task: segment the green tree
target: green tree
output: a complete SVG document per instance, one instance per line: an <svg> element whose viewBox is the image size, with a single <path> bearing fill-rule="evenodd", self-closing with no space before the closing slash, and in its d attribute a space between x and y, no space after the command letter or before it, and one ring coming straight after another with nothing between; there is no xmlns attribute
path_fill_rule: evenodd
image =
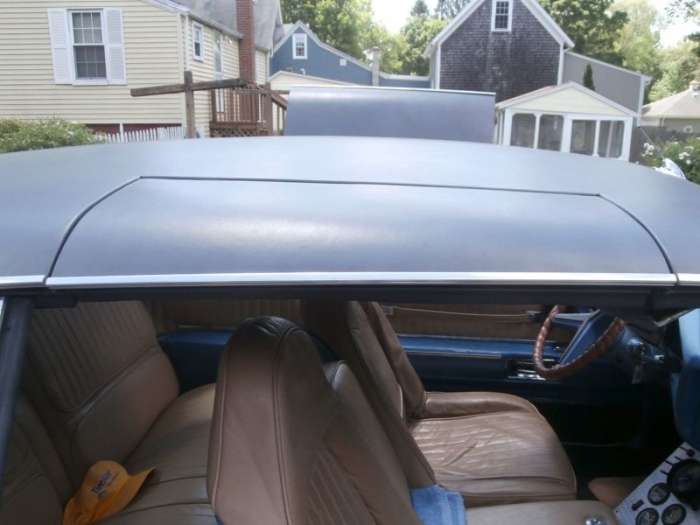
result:
<svg viewBox="0 0 700 525"><path fill-rule="evenodd" d="M372 20L373 15L371 5L371 0L282 0L282 6L283 16L286 20L294 22L300 20L308 25L313 32L324 42L356 58L365 59L365 51L373 46L375 26Z"/></svg>
<svg viewBox="0 0 700 525"><path fill-rule="evenodd" d="M372 31L373 35L372 40L380 49L381 54L380 65L381 71L388 73L395 73L400 74L404 73L404 69L403 60L406 55L407 47L408 47L403 35L390 33L384 25L375 25Z"/></svg>
<svg viewBox="0 0 700 525"><path fill-rule="evenodd" d="M471 1L469 0L438 0L438 4L436 8L436 13L437 17L441 19L450 20L456 17L459 12Z"/></svg>
<svg viewBox="0 0 700 525"><path fill-rule="evenodd" d="M691 42L684 42L674 47L662 50L662 77L651 89L649 100L653 101L661 99L682 91L688 89L690 82L700 77L700 57L694 53L694 44Z"/></svg>
<svg viewBox="0 0 700 525"><path fill-rule="evenodd" d="M648 75L657 81L661 76L660 29L663 23L662 15L654 6L650 0L617 0L613 7L618 10L626 12L628 16L628 22L623 28L616 48L622 57L624 66L628 68Z"/></svg>
<svg viewBox="0 0 700 525"><path fill-rule="evenodd" d="M595 87L593 77L593 72L591 64L587 64L583 75L582 82L583 86L595 92Z"/></svg>
<svg viewBox="0 0 700 525"><path fill-rule="evenodd" d="M626 12L612 9L613 0L540 0L540 3L575 43L574 51L614 64L621 65L623 61L622 55L616 50L621 32L628 19Z"/></svg>
<svg viewBox="0 0 700 525"><path fill-rule="evenodd" d="M403 72L406 74L427 75L429 71L429 60L421 56L430 42L447 24L449 20L443 19L438 19L424 14L410 17L400 32L405 42L405 47L401 59Z"/></svg>
<svg viewBox="0 0 700 525"><path fill-rule="evenodd" d="M416 0L410 12L410 16L429 15L429 8L425 0Z"/></svg>

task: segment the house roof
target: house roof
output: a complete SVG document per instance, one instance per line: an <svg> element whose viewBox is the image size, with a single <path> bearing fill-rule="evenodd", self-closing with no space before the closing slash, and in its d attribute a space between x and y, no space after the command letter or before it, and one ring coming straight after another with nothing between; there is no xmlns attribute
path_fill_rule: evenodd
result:
<svg viewBox="0 0 700 525"><path fill-rule="evenodd" d="M636 117L637 113L632 110L613 101L604 96L573 81L569 81L559 85L544 87L528 93L506 100L500 102L495 105L498 110L504 109L529 101L539 98L551 95L558 92L568 89L575 89L609 106L630 116Z"/></svg>
<svg viewBox="0 0 700 525"><path fill-rule="evenodd" d="M696 89L694 90L692 86L684 91L657 101L643 106L643 118L676 118L693 119L700 118L700 90Z"/></svg>
<svg viewBox="0 0 700 525"><path fill-rule="evenodd" d="M149 0L153 3L168 8L180 6L186 8L186 13L218 29L222 29L239 37L243 35L238 30L236 0ZM272 48L274 31L276 27L282 25L282 18L279 0L255 0L255 42L257 46L267 50Z"/></svg>
<svg viewBox="0 0 700 525"><path fill-rule="evenodd" d="M254 16L255 24L255 41L257 45L269 50L273 48L274 43L275 29L283 25L280 0L256 0Z"/></svg>
<svg viewBox="0 0 700 525"><path fill-rule="evenodd" d="M286 30L284 34L277 40L274 46L274 51L276 51L300 28L319 46L365 69L371 70L371 67L365 63L333 47L320 40L316 34L312 31L308 25L301 21L297 21L295 24L285 24L284 27Z"/></svg>
<svg viewBox="0 0 700 525"><path fill-rule="evenodd" d="M217 23L224 27L237 32L237 23L236 2L224 0L172 0L168 3L175 3L185 7L192 12L191 14L197 15ZM160 0L159 3L165 3Z"/></svg>
<svg viewBox="0 0 700 525"><path fill-rule="evenodd" d="M319 77L311 75L306 75L289 71L281 70L278 71L270 77L270 82L272 82L276 79L280 77L284 77L297 78L301 80L306 80L317 81L332 85L345 86L349 86L354 85L350 83L337 80Z"/></svg>
<svg viewBox="0 0 700 525"><path fill-rule="evenodd" d="M347 60L368 71L372 70L371 65L363 62L327 44L318 38L308 25L301 21L298 21L294 24L283 24L283 34L278 32L281 36L277 37L274 46L274 53L300 28L319 46L336 55ZM390 74L380 71L380 77L387 79L398 80L405 80L426 81L430 77L413 75L402 75Z"/></svg>
<svg viewBox="0 0 700 525"><path fill-rule="evenodd" d="M520 0L523 4L560 45L565 45L568 47L573 47L574 43L562 29L536 0ZM487 0L474 0L465 7L430 43L422 55L427 58L432 55L435 49L439 46L470 16Z"/></svg>

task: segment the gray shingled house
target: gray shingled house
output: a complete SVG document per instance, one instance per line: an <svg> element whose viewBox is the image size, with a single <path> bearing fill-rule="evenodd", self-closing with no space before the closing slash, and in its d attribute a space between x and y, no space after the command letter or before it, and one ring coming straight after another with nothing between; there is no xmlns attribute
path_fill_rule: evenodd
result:
<svg viewBox="0 0 700 525"><path fill-rule="evenodd" d="M597 93L633 111L637 116L641 115L645 85L650 82L651 77L572 52L574 43L536 0L473 0L430 43L424 54L430 58L430 86L439 89L448 89L495 92L497 102L513 98L544 87L558 85L570 81L581 83L586 66L591 64Z"/></svg>

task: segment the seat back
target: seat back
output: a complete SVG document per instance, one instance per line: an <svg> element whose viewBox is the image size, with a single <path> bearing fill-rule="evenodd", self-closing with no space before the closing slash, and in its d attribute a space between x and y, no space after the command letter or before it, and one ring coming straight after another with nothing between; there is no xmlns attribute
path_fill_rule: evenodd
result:
<svg viewBox="0 0 700 525"><path fill-rule="evenodd" d="M209 456L208 491L216 514L225 525L268 524L396 524L419 525L420 521L411 508L408 484L388 439L347 366L341 364L327 365L327 380L315 347L306 333L288 321L275 318L262 318L245 323L227 346L220 364Z"/></svg>
<svg viewBox="0 0 700 525"><path fill-rule="evenodd" d="M30 405L21 396L15 408L15 419L13 423L8 451L6 471L2 487L2 503L0 507L0 525L13 525L21 523L36 525L59 525L62 520L63 506L72 492L71 486L55 451L44 429Z"/></svg>
<svg viewBox="0 0 700 525"><path fill-rule="evenodd" d="M337 358L347 362L381 423L394 448L410 484L416 486L434 478L432 469L419 449L407 428L405 417L403 390L362 306L356 302L324 300L303 301L302 310L305 326L308 330L323 341L335 354ZM421 385L420 396L425 397ZM418 396L414 390L411 396Z"/></svg>
<svg viewBox="0 0 700 525"><path fill-rule="evenodd" d="M22 380L22 388L37 411L65 467L74 488L79 486L88 468L98 460L112 460L123 463L167 405L176 398L178 391L177 379L167 358L158 345L152 322L146 308L139 302L117 302L113 303L80 303L75 308L35 310L27 339L27 359Z"/></svg>
<svg viewBox="0 0 700 525"><path fill-rule="evenodd" d="M426 394L423 384L409 360L399 339L393 327L382 310L380 305L375 302L366 302L361 304L371 328L387 360L402 391L405 410L407 415L419 418L423 413L426 400Z"/></svg>

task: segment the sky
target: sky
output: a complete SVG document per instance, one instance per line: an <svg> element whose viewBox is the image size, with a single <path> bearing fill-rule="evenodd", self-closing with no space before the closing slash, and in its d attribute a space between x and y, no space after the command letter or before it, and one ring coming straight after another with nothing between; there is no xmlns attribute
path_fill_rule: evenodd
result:
<svg viewBox="0 0 700 525"><path fill-rule="evenodd" d="M376 20L382 23L392 32L398 32L405 22L408 17L412 6L415 0L372 0L373 8ZM684 36L699 28L691 23L675 23L662 31L661 36L661 44L664 46L672 46L679 42ZM651 0L662 13L671 0ZM426 0L430 8L434 10L437 0Z"/></svg>

